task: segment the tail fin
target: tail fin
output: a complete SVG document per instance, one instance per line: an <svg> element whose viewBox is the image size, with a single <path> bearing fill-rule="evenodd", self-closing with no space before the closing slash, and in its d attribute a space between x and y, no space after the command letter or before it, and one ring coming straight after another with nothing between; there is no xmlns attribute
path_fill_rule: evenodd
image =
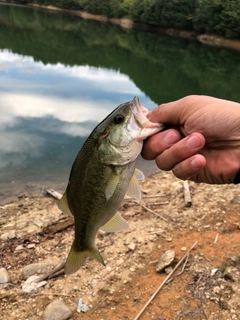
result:
<svg viewBox="0 0 240 320"><path fill-rule="evenodd" d="M74 273L82 266L85 261L85 260L87 257L91 257L95 259L105 266L105 264L97 248L95 247L88 249L90 250L81 251L77 251L73 242L71 249L67 258L67 260L65 266L65 274L70 274Z"/></svg>

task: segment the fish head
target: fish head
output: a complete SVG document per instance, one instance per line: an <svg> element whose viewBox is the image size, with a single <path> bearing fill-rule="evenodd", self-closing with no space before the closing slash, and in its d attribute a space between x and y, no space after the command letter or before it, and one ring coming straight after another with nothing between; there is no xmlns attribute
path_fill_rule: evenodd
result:
<svg viewBox="0 0 240 320"><path fill-rule="evenodd" d="M144 139L162 130L163 128L163 124L150 122L147 117L148 110L141 105L137 96L132 101L124 103L119 106L102 121L95 129L93 133L98 142L98 152L100 160L102 163L114 165L123 165L134 161L138 157L141 152Z"/></svg>

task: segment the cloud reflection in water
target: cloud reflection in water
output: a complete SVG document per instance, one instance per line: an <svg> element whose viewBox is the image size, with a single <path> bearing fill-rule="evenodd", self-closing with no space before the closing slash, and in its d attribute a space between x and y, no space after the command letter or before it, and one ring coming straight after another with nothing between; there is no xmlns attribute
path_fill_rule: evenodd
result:
<svg viewBox="0 0 240 320"><path fill-rule="evenodd" d="M63 167L67 164L66 172L69 172L69 167L82 143L96 125L109 113L121 103L131 100L137 94L143 105L151 110L155 104L141 92L127 76L117 71L87 66L66 66L62 64L44 64L40 61L36 62L32 57L19 55L6 50L0 50L0 110L1 114L0 121L0 172L1 180L7 181L13 179L14 173L23 167L27 169L22 173L26 176L31 172L36 172L36 178L28 176L30 180L38 179L39 165L45 168L43 175L49 175L48 162L61 162ZM74 154L69 155L70 147ZM62 159L66 157L66 162ZM18 179L22 179L20 174Z"/></svg>

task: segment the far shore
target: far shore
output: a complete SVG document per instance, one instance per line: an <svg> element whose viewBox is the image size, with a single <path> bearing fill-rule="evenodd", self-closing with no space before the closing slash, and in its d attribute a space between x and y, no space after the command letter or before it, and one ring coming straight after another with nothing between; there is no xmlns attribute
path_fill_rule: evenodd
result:
<svg viewBox="0 0 240 320"><path fill-rule="evenodd" d="M127 29L135 29L145 31L158 33L165 34L169 36L178 37L201 42L203 44L218 47L222 47L234 50L240 51L240 38L229 38L221 36L214 34L200 34L193 30L186 30L171 28L165 28L140 22L135 22L130 19L126 18L110 18L106 16L93 14L87 12L76 10L69 10L56 7L51 5L47 6L40 5L38 4L30 3L29 6L33 6L51 10L65 12L79 16L84 19L89 19L98 21L103 22L109 22L120 26ZM0 0L0 3L15 3L14 0L10 1Z"/></svg>
<svg viewBox="0 0 240 320"><path fill-rule="evenodd" d="M106 16L93 14L87 12L76 10L69 10L60 8L50 5L46 6L30 3L29 6L33 6L51 10L65 12L79 16L84 19L89 19L98 21L103 22L109 22L120 26L127 29L135 29L145 31L158 33L165 34L169 36L178 37L201 42L203 44L218 47L222 47L234 50L240 51L240 38L229 38L221 36L214 34L200 34L193 30L186 30L171 28L165 28L140 22L135 22L130 19L126 18L110 18ZM0 3L16 3L13 1L1 0Z"/></svg>
<svg viewBox="0 0 240 320"><path fill-rule="evenodd" d="M164 34L171 36L176 37L199 41L203 44L209 45L217 47L223 47L235 50L240 51L240 39L236 38L229 38L221 36L210 34L201 34L194 31L171 28L165 28L144 23L140 22L135 22L130 19L126 18L110 18L106 16L93 14L87 12L75 10L69 10L63 9L49 5L50 6L43 6L36 4L30 4L31 6L35 6L51 10L67 12L72 14L77 15L84 19L88 19L95 20L102 22L109 22L120 26L127 29L134 29L152 32Z"/></svg>

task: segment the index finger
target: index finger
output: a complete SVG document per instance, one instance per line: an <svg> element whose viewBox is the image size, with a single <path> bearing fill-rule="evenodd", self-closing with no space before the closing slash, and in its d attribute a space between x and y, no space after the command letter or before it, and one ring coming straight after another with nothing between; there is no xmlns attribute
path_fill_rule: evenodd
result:
<svg viewBox="0 0 240 320"><path fill-rule="evenodd" d="M188 96L178 100L160 105L153 110L148 113L148 119L153 122L160 122L173 125L180 126L184 125L185 122L189 116L191 112L191 105L193 105L199 97L200 96Z"/></svg>

